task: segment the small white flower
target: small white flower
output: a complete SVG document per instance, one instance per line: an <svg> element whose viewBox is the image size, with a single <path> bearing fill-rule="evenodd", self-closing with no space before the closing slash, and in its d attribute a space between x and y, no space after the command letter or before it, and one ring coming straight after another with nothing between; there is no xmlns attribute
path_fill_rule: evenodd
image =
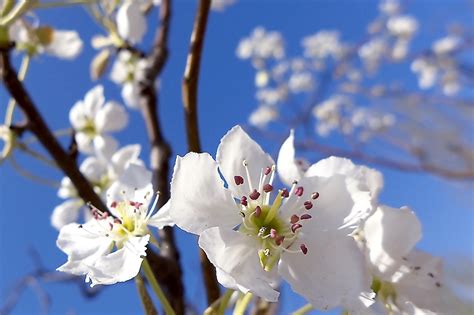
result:
<svg viewBox="0 0 474 315"><path fill-rule="evenodd" d="M390 17L387 22L387 28L389 32L393 35L397 37L406 38L411 38L418 29L418 24L417 20L413 17L408 15L400 15L398 16Z"/></svg>
<svg viewBox="0 0 474 315"><path fill-rule="evenodd" d="M11 40L15 42L17 50L25 50L28 54L33 55L41 53L45 53L63 59L74 59L79 55L83 47L83 43L76 31L64 30L57 30L47 26L32 27L31 25L27 25L26 21L18 20L9 28L9 35Z"/></svg>
<svg viewBox="0 0 474 315"><path fill-rule="evenodd" d="M241 40L237 49L237 56L242 59L253 59L254 62L258 63L262 60L271 58L275 59L279 59L283 58L285 53L283 39L279 32L273 31L268 32L262 27L256 27L250 36Z"/></svg>
<svg viewBox="0 0 474 315"><path fill-rule="evenodd" d="M318 58L322 59L327 57L331 57L335 59L339 58L345 53L346 47L340 40L340 34L338 31L330 30L322 30L313 35L305 37L302 41L302 45L304 49L304 56L312 58Z"/></svg>
<svg viewBox="0 0 474 315"><path fill-rule="evenodd" d="M314 79L311 73L309 72L298 72L292 74L289 79L288 84L289 89L294 93L308 92L312 90L314 90L313 89L315 85Z"/></svg>
<svg viewBox="0 0 474 315"><path fill-rule="evenodd" d="M0 139L3 143L2 149L0 152L0 163L4 160L8 158L13 151L16 141L16 135L8 126L4 125L0 125Z"/></svg>
<svg viewBox="0 0 474 315"><path fill-rule="evenodd" d="M111 215L92 207L93 218L84 224L71 223L61 228L57 241L57 246L68 255L68 261L56 270L77 275L86 275L86 281L91 282L91 286L99 284L107 285L126 281L138 275L143 258L146 254L146 247L150 238L148 225L160 228L169 223L168 210L167 204L158 213L153 214L156 206L157 198L152 206L148 209L153 194L151 182L151 172L147 171L143 166L130 164L118 181L111 186L107 193L107 201Z"/></svg>
<svg viewBox="0 0 474 315"><path fill-rule="evenodd" d="M128 41L132 44L136 44L140 43L146 31L147 25L146 18L143 13L141 7L140 3L137 1L130 1L126 0L117 11L116 20L118 32L120 36L124 39Z"/></svg>
<svg viewBox="0 0 474 315"><path fill-rule="evenodd" d="M122 86L122 90L121 95L125 102L125 104L131 108L137 109L139 107L140 91L139 81L144 77L144 71L147 67L147 63L146 59L137 57L137 56L126 50L119 51L119 53L115 61L110 74L110 78L113 82Z"/></svg>
<svg viewBox="0 0 474 315"><path fill-rule="evenodd" d="M456 49L458 48L461 43L461 39L458 36L450 35L437 40L433 43L432 48L433 52L438 55L446 55L452 52Z"/></svg>
<svg viewBox="0 0 474 315"><path fill-rule="evenodd" d="M102 85L98 85L89 91L85 96L84 100L76 102L69 112L69 119L71 124L75 131L75 139L77 143L79 151L86 154L93 154L102 155L107 158L111 156L118 145L115 139L107 133L123 129L126 125L128 120L128 116L124 108L120 105L112 101L105 102Z"/></svg>
<svg viewBox="0 0 474 315"><path fill-rule="evenodd" d="M317 309L327 309L342 305L351 310L362 308L370 303L370 281L365 273L363 257L353 239L347 235L354 229L358 218L371 210L369 192L359 190L356 181L341 175L326 177L306 177L292 184L291 189L276 190L273 186L276 170L273 160L237 125L223 137L218 148L216 161L208 154L190 153L176 160L171 186L171 196L170 216L179 227L189 232L199 235L199 244L216 268L219 282L227 287L245 292L251 291L269 301L276 301L279 293L271 286L280 276L291 284L294 291L302 295ZM227 183L226 189L220 173Z"/></svg>
<svg viewBox="0 0 474 315"><path fill-rule="evenodd" d="M267 126L271 121L273 121L278 118L279 115L277 110L269 106L260 106L250 115L249 119L249 123L254 126L259 128L263 128Z"/></svg>
<svg viewBox="0 0 474 315"><path fill-rule="evenodd" d="M223 11L228 7L232 5L237 1L235 0L212 0L211 5L211 9L217 11Z"/></svg>
<svg viewBox="0 0 474 315"><path fill-rule="evenodd" d="M91 156L86 158L80 166L80 170L92 185L96 193L100 195L105 200L105 194L107 190L121 175L131 163L143 165L143 161L139 159L141 149L139 145L127 145L115 152L109 160L102 157ZM78 195L76 190L71 181L68 177L63 177L58 193L59 197L66 200L55 208L51 216L51 222L52 226L59 230L65 225L73 222L77 222L81 209L85 208L84 202ZM87 220L89 212L85 212L85 222Z"/></svg>

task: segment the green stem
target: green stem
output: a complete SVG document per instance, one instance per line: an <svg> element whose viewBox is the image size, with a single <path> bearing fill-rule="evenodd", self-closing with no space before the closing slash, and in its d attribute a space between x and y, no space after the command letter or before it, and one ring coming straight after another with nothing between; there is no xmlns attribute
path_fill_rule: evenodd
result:
<svg viewBox="0 0 474 315"><path fill-rule="evenodd" d="M42 9L49 8L64 7L78 5L95 3L98 0L71 0L67 1L48 1L40 3L35 4L33 7L35 9Z"/></svg>
<svg viewBox="0 0 474 315"><path fill-rule="evenodd" d="M10 126L12 124L14 112L15 107L16 103L14 98L10 98L5 116L5 124L6 126ZM29 67L30 61L30 56L26 54L23 58L18 75L18 77L19 81L23 81L25 78Z"/></svg>
<svg viewBox="0 0 474 315"><path fill-rule="evenodd" d="M245 314L245 312L249 304L253 297L253 293L249 292L248 293L244 295L242 299L238 302L234 310L233 315L241 315Z"/></svg>
<svg viewBox="0 0 474 315"><path fill-rule="evenodd" d="M234 290L230 289L229 288L221 298L219 305L218 312L217 314L220 315L224 315L228 305L233 293L234 293Z"/></svg>
<svg viewBox="0 0 474 315"><path fill-rule="evenodd" d="M311 304L307 304L292 313L292 315L303 315L307 313L313 309L313 308Z"/></svg>
<svg viewBox="0 0 474 315"><path fill-rule="evenodd" d="M175 313L160 286L154 275L152 270L146 258L143 261L143 269L144 273L148 280L151 286L163 307L166 315L175 315Z"/></svg>

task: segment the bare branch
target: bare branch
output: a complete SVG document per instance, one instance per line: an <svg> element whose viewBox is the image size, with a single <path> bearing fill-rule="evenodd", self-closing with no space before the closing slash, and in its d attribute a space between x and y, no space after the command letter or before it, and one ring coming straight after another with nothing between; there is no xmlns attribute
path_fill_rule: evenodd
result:
<svg viewBox="0 0 474 315"><path fill-rule="evenodd" d="M76 164L74 159L63 149L49 128L23 85L18 79L16 71L12 67L10 60L9 52L11 48L0 48L1 59L0 62L1 75L6 88L22 110L27 118L27 129L32 132L46 149L66 175L70 178L76 189L80 197L86 202L90 202L96 207L108 213L108 209L101 199L94 191L91 185L80 171Z"/></svg>
<svg viewBox="0 0 474 315"><path fill-rule="evenodd" d="M202 51L211 2L211 0L200 0L198 6L192 33L191 37L190 48L187 59L187 62L182 84L182 94L185 116L188 145L188 151L193 152L201 152L200 138L199 133L197 112L198 94L198 84ZM220 294L219 288L214 267L207 257L204 251L200 250L201 265L203 273L204 281L207 293L207 300L209 305L219 298Z"/></svg>

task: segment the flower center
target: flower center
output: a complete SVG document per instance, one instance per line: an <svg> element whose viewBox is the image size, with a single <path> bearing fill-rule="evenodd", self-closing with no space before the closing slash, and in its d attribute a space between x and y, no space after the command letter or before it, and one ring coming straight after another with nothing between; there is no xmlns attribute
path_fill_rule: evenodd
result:
<svg viewBox="0 0 474 315"><path fill-rule="evenodd" d="M238 175L234 176L234 181L241 196L240 202L241 206L242 223L237 231L256 238L259 245L258 253L261 265L266 271L270 271L276 264L279 260L282 252L300 253L307 254L307 248L305 244L299 244L299 249L295 250L291 249L298 239L299 230L303 227L302 221L311 219L311 215L307 212L311 209L313 205L311 200L303 200L304 187L298 186L296 181L290 191L283 189L279 190L272 203L270 203L272 193L274 189L272 185L276 169L275 165L269 166L261 170L260 179L257 186L253 186L248 169L248 162L244 160L243 164L246 171L245 177ZM251 192L245 193L242 188L246 180ZM319 197L319 193L313 193L311 197L313 201Z"/></svg>

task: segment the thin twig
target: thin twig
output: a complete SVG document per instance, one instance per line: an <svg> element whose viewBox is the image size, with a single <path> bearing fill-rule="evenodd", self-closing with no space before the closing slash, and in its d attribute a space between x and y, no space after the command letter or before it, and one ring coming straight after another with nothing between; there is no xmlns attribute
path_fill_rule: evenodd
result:
<svg viewBox="0 0 474 315"><path fill-rule="evenodd" d="M171 149L162 132L158 112L158 97L155 84L166 63L168 55L168 37L170 25L171 13L171 0L165 0L161 2L160 11L160 24L154 42L153 49L147 57L147 67L144 74L144 78L140 82L140 104L145 123L150 145L150 162L153 175L153 183L154 189L161 192L158 207L162 206L170 199L169 190L169 160L171 156ZM184 314L185 309L184 298L184 288L182 282L182 274L179 262L179 256L172 228L167 227L158 231L162 244L160 254L163 258L168 260L170 264L177 265L173 273L169 273L165 281L159 280L168 289L169 299L176 314ZM157 270L152 264L153 270Z"/></svg>
<svg viewBox="0 0 474 315"><path fill-rule="evenodd" d="M49 128L20 80L19 80L15 71L11 66L9 54L11 47L0 49L1 58L0 61L0 70L2 78L6 88L24 113L27 119L27 127L38 139L46 149L66 175L70 178L76 189L80 197L86 202L91 202L95 207L108 212L107 208L99 196L94 191L91 185L80 171L75 162L66 152L61 146Z"/></svg>
<svg viewBox="0 0 474 315"><path fill-rule="evenodd" d="M185 71L182 84L182 94L185 116L188 145L188 151L193 152L201 152L200 137L199 133L197 112L198 94L198 86L201 58L211 1L212 0L200 0L198 6L192 33L189 52ZM216 276L215 268L207 257L204 251L200 250L201 265L203 272L204 281L207 293L207 300L209 305L218 299L220 295L219 287Z"/></svg>

